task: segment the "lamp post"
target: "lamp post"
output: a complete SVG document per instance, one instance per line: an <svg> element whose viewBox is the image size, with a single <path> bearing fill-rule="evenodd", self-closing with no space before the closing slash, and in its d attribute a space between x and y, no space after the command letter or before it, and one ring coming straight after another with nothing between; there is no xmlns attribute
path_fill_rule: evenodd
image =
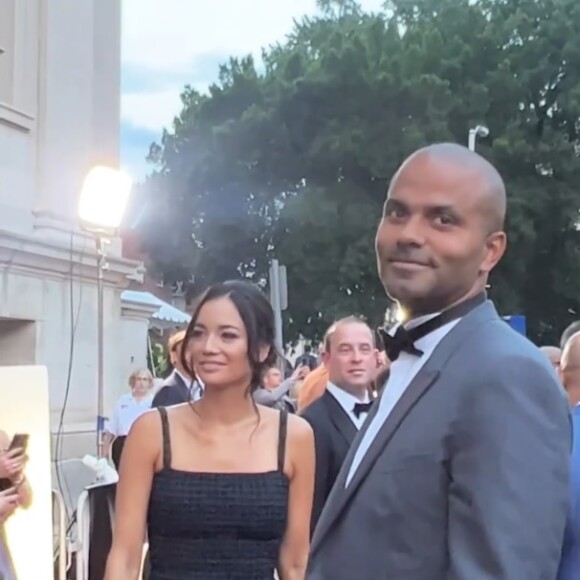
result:
<svg viewBox="0 0 580 580"><path fill-rule="evenodd" d="M468 147L471 151L475 151L476 140L478 136L484 138L489 135L489 129L483 125L479 125L474 128L469 130L468 139Z"/></svg>
<svg viewBox="0 0 580 580"><path fill-rule="evenodd" d="M102 166L97 166L90 171L84 181L80 196L78 212L83 228L95 236L97 259L97 453L100 458L103 454L104 414L104 271L108 268L106 251L107 245L116 234L121 223L131 189L132 182L129 176L113 168Z"/></svg>

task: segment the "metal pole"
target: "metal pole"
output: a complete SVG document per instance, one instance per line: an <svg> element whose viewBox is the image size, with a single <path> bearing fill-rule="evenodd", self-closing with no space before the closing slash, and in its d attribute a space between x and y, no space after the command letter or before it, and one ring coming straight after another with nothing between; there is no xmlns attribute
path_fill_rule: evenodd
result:
<svg viewBox="0 0 580 580"><path fill-rule="evenodd" d="M468 149L472 151L475 151L476 140L476 136L477 130L475 129L471 129L469 130L468 143Z"/></svg>
<svg viewBox="0 0 580 580"><path fill-rule="evenodd" d="M284 357L282 329L282 315L280 299L280 287L279 264L278 259L273 259L271 263L270 274L270 294L272 307L274 312L275 334L275 343L279 353Z"/></svg>
<svg viewBox="0 0 580 580"><path fill-rule="evenodd" d="M105 247L106 241L102 235L97 234L97 338L97 453L98 457L103 457L104 453L104 424L105 420L104 413L104 271L106 268L106 251Z"/></svg>

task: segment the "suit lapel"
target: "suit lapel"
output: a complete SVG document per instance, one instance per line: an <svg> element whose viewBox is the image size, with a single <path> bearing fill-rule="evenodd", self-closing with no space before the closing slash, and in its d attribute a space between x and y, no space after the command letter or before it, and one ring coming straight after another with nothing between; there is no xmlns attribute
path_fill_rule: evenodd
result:
<svg viewBox="0 0 580 580"><path fill-rule="evenodd" d="M353 442L336 482L326 503L312 539L311 552L314 553L320 545L323 538L340 515L374 465L378 457L417 402L438 379L445 364L450 357L461 348L470 334L476 331L478 326L484 322L499 318L491 301L487 301L463 318L438 345L428 361L410 383L380 429L367 451L348 486L346 486L346 480L356 452L360 443L379 408L379 404L374 405L365 423Z"/></svg>
<svg viewBox="0 0 580 580"><path fill-rule="evenodd" d="M327 501L328 509L324 510L316 528L312 543L312 551L316 548L319 542L340 514L373 466L376 460L412 408L439 376L439 372L422 369L411 382L395 406L368 449L348 486L346 486L346 480L356 452L360 443L374 416L378 410L379 404L373 405L371 413L365 422L363 428L353 442L336 482Z"/></svg>
<svg viewBox="0 0 580 580"><path fill-rule="evenodd" d="M344 438L347 444L350 445L356 435L357 430L353 422L346 412L330 392L326 391L324 395L323 395L329 418L335 427L341 434Z"/></svg>
<svg viewBox="0 0 580 580"><path fill-rule="evenodd" d="M347 493L343 494L345 503L350 498L374 464L376 460L412 408L436 381L440 374L438 370L428 370L423 368L411 382L389 415L364 456L346 490Z"/></svg>

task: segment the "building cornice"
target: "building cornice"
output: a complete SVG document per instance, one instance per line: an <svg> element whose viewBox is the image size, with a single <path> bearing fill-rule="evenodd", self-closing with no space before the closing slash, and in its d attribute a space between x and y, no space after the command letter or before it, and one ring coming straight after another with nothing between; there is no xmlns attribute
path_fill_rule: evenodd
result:
<svg viewBox="0 0 580 580"><path fill-rule="evenodd" d="M159 310L158 306L147 305L140 302L131 301L123 298L121 300L121 316L126 319L128 318L136 320L141 320L145 319L150 320L155 313Z"/></svg>
<svg viewBox="0 0 580 580"><path fill-rule="evenodd" d="M72 275L77 280L96 282L97 276L97 263L96 244L94 238L87 233L77 230L68 233L68 245L61 239L50 239L0 230L0 269L18 272L25 275L55 279L68 279ZM131 279L142 283L144 270L142 263L135 260L129 260L112 252L107 258L107 267L104 273L105 284L123 289L127 287Z"/></svg>

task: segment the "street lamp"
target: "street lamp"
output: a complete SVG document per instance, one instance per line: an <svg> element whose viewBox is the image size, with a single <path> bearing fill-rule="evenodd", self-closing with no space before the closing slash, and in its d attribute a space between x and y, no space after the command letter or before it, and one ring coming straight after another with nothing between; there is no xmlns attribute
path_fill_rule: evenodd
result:
<svg viewBox="0 0 580 580"><path fill-rule="evenodd" d="M97 452L100 458L103 454L104 414L104 320L103 303L104 297L103 274L107 266L106 246L116 234L122 220L132 186L132 181L130 177L118 170L103 166L97 166L90 171L84 181L80 196L78 214L84 228L95 236L97 251L97 391Z"/></svg>
<svg viewBox="0 0 580 580"><path fill-rule="evenodd" d="M479 125L474 128L469 130L468 143L468 147L471 151L475 151L476 139L478 137L486 138L489 134L489 130L486 126Z"/></svg>

